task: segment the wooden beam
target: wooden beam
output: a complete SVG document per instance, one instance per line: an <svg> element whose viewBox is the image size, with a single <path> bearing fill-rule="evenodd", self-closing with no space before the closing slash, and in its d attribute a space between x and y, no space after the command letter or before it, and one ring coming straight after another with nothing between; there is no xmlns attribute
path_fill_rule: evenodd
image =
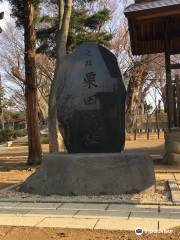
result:
<svg viewBox="0 0 180 240"><path fill-rule="evenodd" d="M125 16L129 19L131 18L135 18L140 20L144 20L149 19L163 17L172 16L180 14L180 4L175 4L177 5L172 4L171 6L158 7L154 8L147 8L142 10L140 9L138 10L128 11L128 7L124 12Z"/></svg>
<svg viewBox="0 0 180 240"><path fill-rule="evenodd" d="M179 63L177 64L170 64L170 69L175 70L176 69L180 69L180 64Z"/></svg>
<svg viewBox="0 0 180 240"><path fill-rule="evenodd" d="M153 32L144 33L144 36L140 35L142 36L138 36L138 41L146 41L148 44L148 42L157 41L164 41L163 30L162 31L162 32L158 34L158 33L154 36L153 37ZM171 41L175 41L180 38L180 32L176 33L178 32L171 32ZM140 25L137 25L137 28L142 29L142 26ZM141 30L141 35L142 33L142 31L144 30ZM161 26L163 27L163 23ZM151 25L148 26L151 27Z"/></svg>
<svg viewBox="0 0 180 240"><path fill-rule="evenodd" d="M136 28L132 20L130 20L128 21L129 27L130 41L132 44L131 45L131 49L132 53L137 51L136 47L137 47L135 43L137 41L136 37L137 39L136 33L136 29L134 28ZM134 41L134 45L133 43Z"/></svg>
<svg viewBox="0 0 180 240"><path fill-rule="evenodd" d="M173 104L172 108L173 106L174 120L174 127L177 127L177 116L176 101L176 85L173 85L172 91L173 93Z"/></svg>
<svg viewBox="0 0 180 240"><path fill-rule="evenodd" d="M176 75L175 78L176 85L176 89L177 103L177 127L180 127L180 79L179 75Z"/></svg>
<svg viewBox="0 0 180 240"><path fill-rule="evenodd" d="M137 16L138 21L139 20L154 19L152 18L166 17L178 15L180 14L180 9L178 6L178 8L171 11L169 11L167 10L163 12L164 11L160 11L155 13L156 12L152 13L154 12L150 13L150 11L148 14L144 15L140 16L142 15Z"/></svg>
<svg viewBox="0 0 180 240"><path fill-rule="evenodd" d="M175 124L174 117L173 98L173 91L171 75L171 71L170 64L171 66L170 53L170 39L168 35L168 22L165 27L165 59L166 77L166 97L167 105L168 123L168 127L169 129L174 127Z"/></svg>

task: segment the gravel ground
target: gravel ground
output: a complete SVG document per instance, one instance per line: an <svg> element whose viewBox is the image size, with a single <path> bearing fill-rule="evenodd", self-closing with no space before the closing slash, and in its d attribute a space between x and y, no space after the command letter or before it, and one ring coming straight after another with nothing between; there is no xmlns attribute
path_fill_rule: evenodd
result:
<svg viewBox="0 0 180 240"><path fill-rule="evenodd" d="M16 200L33 201L89 201L104 202L111 201L115 202L122 201L130 201L146 203L147 202L166 202L171 201L169 190L167 184L167 180L173 178L173 176L164 175L159 173L156 174L157 183L156 188L156 192L153 194L135 194L131 195L129 194L125 195L111 196L100 196L102 197L94 196L87 197L85 196L74 196L70 197L54 196L49 196L45 197L23 193L18 192L17 189L6 190L2 188L8 187L13 184L17 184L23 181L35 171L35 168L30 168L26 165L27 147L25 146L18 146L20 147L1 148L0 153L0 200L11 200L18 201ZM164 139L157 140L153 139L148 141L144 139L134 141L126 141L126 147L129 151L134 150L144 151L150 154L163 154L163 147ZM43 145L43 152L48 152L48 145Z"/></svg>
<svg viewBox="0 0 180 240"><path fill-rule="evenodd" d="M56 201L60 202L64 201L91 202L115 202L128 201L145 203L148 202L167 202L171 201L171 198L167 182L166 180L162 180L160 176L160 173L157 174L156 178L160 180L157 180L156 188L156 192L153 194L142 193L138 194L128 194L116 195L94 196L73 196L67 197L54 195L48 196L32 195L34 194L23 193L18 191L18 187L9 188L9 185L12 184L18 183L23 181L35 171L34 169L30 169L28 170L14 170L7 173L5 173L1 174L0 179L0 186L2 183L7 184L7 188L1 189L0 192L0 200L2 201L4 200L9 201L7 200L14 201L48 201Z"/></svg>

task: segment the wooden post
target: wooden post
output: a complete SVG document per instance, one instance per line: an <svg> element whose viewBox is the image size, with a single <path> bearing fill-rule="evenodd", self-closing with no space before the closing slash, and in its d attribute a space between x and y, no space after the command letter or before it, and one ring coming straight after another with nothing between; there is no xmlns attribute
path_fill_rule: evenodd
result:
<svg viewBox="0 0 180 240"><path fill-rule="evenodd" d="M134 139L136 142L137 136L137 129L134 129Z"/></svg>
<svg viewBox="0 0 180 240"><path fill-rule="evenodd" d="M147 132L147 140L151 139L150 138L150 129L148 127Z"/></svg>
<svg viewBox="0 0 180 240"><path fill-rule="evenodd" d="M171 74L171 70L170 49L170 39L168 35L168 23L165 28L165 59L166 77L166 99L167 105L168 123L168 127L170 128L174 127L174 116L173 99L173 92L172 85Z"/></svg>
<svg viewBox="0 0 180 240"><path fill-rule="evenodd" d="M157 129L158 141L160 138L160 129L159 128Z"/></svg>
<svg viewBox="0 0 180 240"><path fill-rule="evenodd" d="M174 119L174 125L176 128L177 124L177 115L176 102L176 87L177 86L173 85L173 105Z"/></svg>
<svg viewBox="0 0 180 240"><path fill-rule="evenodd" d="M180 127L180 80L179 75L177 75L175 76L176 88L177 102L177 127Z"/></svg>
<svg viewBox="0 0 180 240"><path fill-rule="evenodd" d="M146 122L146 132L147 134L149 124L148 117L149 119L148 113L147 111Z"/></svg>

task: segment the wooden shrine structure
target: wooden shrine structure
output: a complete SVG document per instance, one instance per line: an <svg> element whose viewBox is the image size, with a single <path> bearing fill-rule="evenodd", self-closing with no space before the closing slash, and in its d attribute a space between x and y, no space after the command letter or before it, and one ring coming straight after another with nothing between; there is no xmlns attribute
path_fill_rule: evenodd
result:
<svg viewBox="0 0 180 240"><path fill-rule="evenodd" d="M172 78L172 70L180 69L180 63L172 64L171 61L171 55L180 54L180 0L135 0L135 3L130 5L125 9L124 13L128 20L129 29L131 45L132 53L135 55L153 54L160 53L165 53L166 82L166 97L168 120L168 127L172 128L176 126L180 127L180 87L179 78L180 77L176 76L176 91L174 89ZM176 95L173 94L175 91Z"/></svg>

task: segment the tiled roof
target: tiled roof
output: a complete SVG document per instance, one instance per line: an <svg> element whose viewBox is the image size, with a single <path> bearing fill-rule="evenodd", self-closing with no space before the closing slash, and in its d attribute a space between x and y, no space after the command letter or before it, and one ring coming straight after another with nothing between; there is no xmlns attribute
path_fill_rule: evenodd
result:
<svg viewBox="0 0 180 240"><path fill-rule="evenodd" d="M140 3L132 4L126 8L124 12L127 13L140 11L145 10L153 9L157 8L166 7L177 5L180 5L180 0L158 0L156 1L142 2Z"/></svg>

